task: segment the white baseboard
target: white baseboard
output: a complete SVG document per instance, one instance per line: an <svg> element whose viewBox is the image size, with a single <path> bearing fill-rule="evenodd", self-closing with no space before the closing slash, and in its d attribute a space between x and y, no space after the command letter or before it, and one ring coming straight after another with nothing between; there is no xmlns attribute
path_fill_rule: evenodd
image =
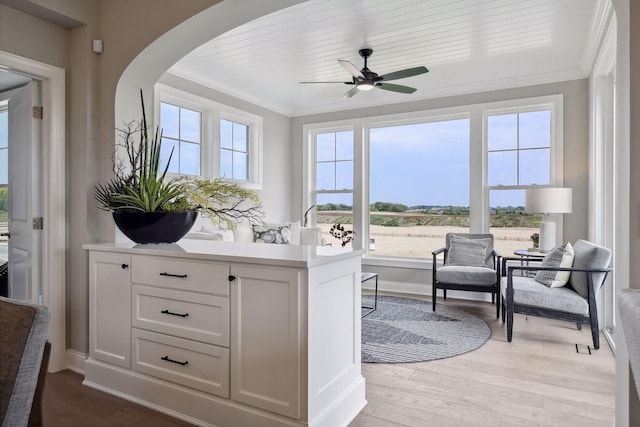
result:
<svg viewBox="0 0 640 427"><path fill-rule="evenodd" d="M77 351L72 349L66 349L66 369L68 369L78 373L84 375L85 369L85 360L87 359L88 355Z"/></svg>

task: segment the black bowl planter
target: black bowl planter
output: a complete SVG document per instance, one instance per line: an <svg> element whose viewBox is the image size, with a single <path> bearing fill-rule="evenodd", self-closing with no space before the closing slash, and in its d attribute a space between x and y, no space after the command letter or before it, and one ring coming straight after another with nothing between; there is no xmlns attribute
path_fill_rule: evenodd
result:
<svg viewBox="0 0 640 427"><path fill-rule="evenodd" d="M114 221L118 227L128 238L137 243L143 244L152 243L173 243L181 239L192 227L197 217L197 211L175 212L135 212L115 211L113 214Z"/></svg>

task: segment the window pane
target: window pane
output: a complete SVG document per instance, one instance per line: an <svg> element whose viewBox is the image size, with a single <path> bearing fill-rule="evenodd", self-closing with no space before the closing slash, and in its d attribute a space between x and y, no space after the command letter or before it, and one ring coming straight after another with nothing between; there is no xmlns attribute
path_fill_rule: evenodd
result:
<svg viewBox="0 0 640 427"><path fill-rule="evenodd" d="M161 142L160 159L160 170L164 171L164 170L171 155L171 162L169 166L168 172L173 173L179 173L179 154L178 145L177 141L165 138L163 138Z"/></svg>
<svg viewBox="0 0 640 427"><path fill-rule="evenodd" d="M517 151L508 151L504 152L488 152L488 168L487 177L489 186L508 185L517 185Z"/></svg>
<svg viewBox="0 0 640 427"><path fill-rule="evenodd" d="M233 159L233 179L242 180L247 180L248 178L247 172L248 156L247 154L236 152L234 152Z"/></svg>
<svg viewBox="0 0 640 427"><path fill-rule="evenodd" d="M550 147L551 137L551 127L550 110L542 111L525 113L521 113L519 119L519 147L522 148Z"/></svg>
<svg viewBox="0 0 640 427"><path fill-rule="evenodd" d="M349 189L353 189L353 161L343 161L339 162L336 162L336 184L335 189L340 190Z"/></svg>
<svg viewBox="0 0 640 427"><path fill-rule="evenodd" d="M334 224L339 224L345 228L345 231L353 231L353 195L349 193L341 194L317 194L316 199L317 208L316 209L316 225L322 228L322 236L328 245L342 247L342 240L331 235L330 231ZM348 242L344 247L352 247L352 243Z"/></svg>
<svg viewBox="0 0 640 427"><path fill-rule="evenodd" d="M8 112L3 110L0 114L0 148L8 148Z"/></svg>
<svg viewBox="0 0 640 427"><path fill-rule="evenodd" d="M200 118L201 116L199 112L181 108L180 125L181 128L180 139L192 142L199 143L200 141Z"/></svg>
<svg viewBox="0 0 640 427"><path fill-rule="evenodd" d="M335 160L335 133L325 133L323 134L318 134L316 137L316 162L331 161Z"/></svg>
<svg viewBox="0 0 640 427"><path fill-rule="evenodd" d="M231 179L233 175L232 152L228 150L220 150L220 177Z"/></svg>
<svg viewBox="0 0 640 427"><path fill-rule="evenodd" d="M431 258L431 252L443 245L445 234L450 231L468 232L469 216L469 119L370 129L370 159L369 163L370 195L369 254L385 256Z"/></svg>
<svg viewBox="0 0 640 427"><path fill-rule="evenodd" d="M7 185L8 183L8 149L4 148L0 150L0 184Z"/></svg>
<svg viewBox="0 0 640 427"><path fill-rule="evenodd" d="M487 130L488 144L488 150L491 151L496 150L513 149L517 149L517 128L518 130L517 114L509 114L505 115L489 116L487 120L488 124Z"/></svg>
<svg viewBox="0 0 640 427"><path fill-rule="evenodd" d="M353 131L346 131L342 132L336 132L336 156L335 160L349 160L353 159Z"/></svg>
<svg viewBox="0 0 640 427"><path fill-rule="evenodd" d="M335 190L335 162L327 162L325 163L318 163L316 169L316 189L321 190Z"/></svg>
<svg viewBox="0 0 640 427"><path fill-rule="evenodd" d="M166 137L177 139L179 138L179 107L169 104L161 102L160 105L160 122L162 130L163 136Z"/></svg>
<svg viewBox="0 0 640 427"><path fill-rule="evenodd" d="M248 131L248 127L246 125L235 123L233 123L233 149L236 151L247 152Z"/></svg>
<svg viewBox="0 0 640 427"><path fill-rule="evenodd" d="M520 177L519 178L519 185L530 185L534 184L541 185L545 185L550 184L550 149L535 149L531 150L521 150L519 158L520 163L519 168Z"/></svg>
<svg viewBox="0 0 640 427"><path fill-rule="evenodd" d="M183 142L180 145L180 173L190 175L200 175L200 148L199 144Z"/></svg>
<svg viewBox="0 0 640 427"><path fill-rule="evenodd" d="M221 148L229 149L233 148L232 138L233 134L232 127L232 122L225 120L220 119L220 140Z"/></svg>
<svg viewBox="0 0 640 427"><path fill-rule="evenodd" d="M490 198L490 231L494 236L496 250L503 256L514 256L514 250L532 248L531 236L535 233L539 233L539 223L542 217L538 214L533 214L525 212L524 204L525 196L525 190L491 190L489 194Z"/></svg>

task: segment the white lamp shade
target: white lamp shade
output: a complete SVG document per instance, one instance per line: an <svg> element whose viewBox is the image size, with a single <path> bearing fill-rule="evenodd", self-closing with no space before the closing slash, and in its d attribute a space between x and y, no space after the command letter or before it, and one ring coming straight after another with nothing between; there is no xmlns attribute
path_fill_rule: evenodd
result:
<svg viewBox="0 0 640 427"><path fill-rule="evenodd" d="M525 208L527 212L531 212L547 214L560 213L572 213L572 188L534 188L526 190L525 199Z"/></svg>

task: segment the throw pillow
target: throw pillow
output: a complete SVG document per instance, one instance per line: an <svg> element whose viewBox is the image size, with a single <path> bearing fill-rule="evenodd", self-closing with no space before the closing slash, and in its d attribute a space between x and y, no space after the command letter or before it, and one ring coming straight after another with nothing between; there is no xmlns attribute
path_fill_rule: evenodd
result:
<svg viewBox="0 0 640 427"><path fill-rule="evenodd" d="M263 225L253 225L254 241L260 243L285 244L290 244L291 228L290 224L267 224Z"/></svg>
<svg viewBox="0 0 640 427"><path fill-rule="evenodd" d="M491 238L471 239L455 235L451 235L449 239L449 248L447 258L446 265L465 266L486 266L487 251L491 243Z"/></svg>
<svg viewBox="0 0 640 427"><path fill-rule="evenodd" d="M554 249L545 256L540 266L549 267L570 267L573 265L574 255L574 251L570 243L568 242ZM570 271L545 271L541 270L536 273L534 280L551 288L562 287L568 282L570 275Z"/></svg>

